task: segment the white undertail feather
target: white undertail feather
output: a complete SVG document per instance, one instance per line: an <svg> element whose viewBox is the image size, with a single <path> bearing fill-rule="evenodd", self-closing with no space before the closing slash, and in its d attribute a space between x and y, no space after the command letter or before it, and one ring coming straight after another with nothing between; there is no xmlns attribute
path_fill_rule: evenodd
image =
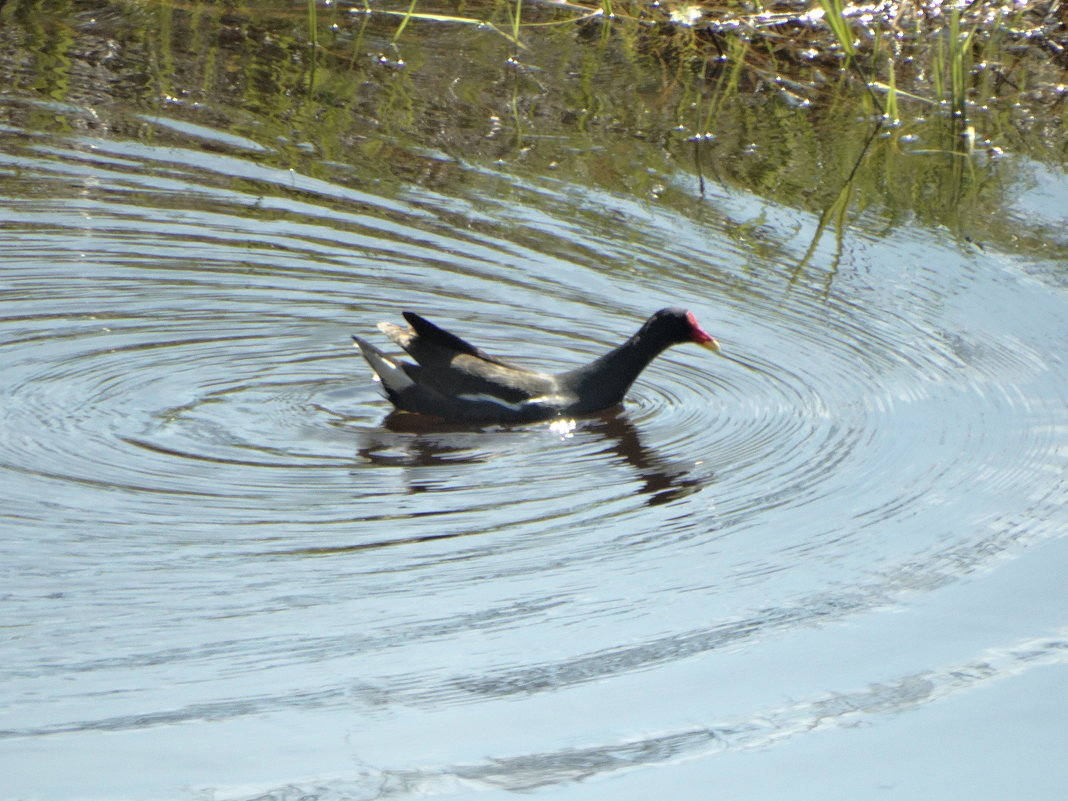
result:
<svg viewBox="0 0 1068 801"><path fill-rule="evenodd" d="M371 346L357 340L354 344L359 349L374 371L376 380L380 380L384 387L395 392L399 392L415 384L402 368L396 363Z"/></svg>

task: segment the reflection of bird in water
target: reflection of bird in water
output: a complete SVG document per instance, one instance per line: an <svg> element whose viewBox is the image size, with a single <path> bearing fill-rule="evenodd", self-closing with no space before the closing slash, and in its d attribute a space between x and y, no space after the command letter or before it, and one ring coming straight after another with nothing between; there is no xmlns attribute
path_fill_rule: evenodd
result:
<svg viewBox="0 0 1068 801"><path fill-rule="evenodd" d="M388 399L401 411L418 413L453 422L522 423L594 413L620 404L634 380L656 356L672 345L691 342L719 352L719 344L701 328L692 312L670 307L657 312L626 342L584 367L554 375L518 367L490 355L411 312L403 312L410 328L383 322L377 327L414 359L415 363L392 359L370 343L356 336L353 340L375 372Z"/></svg>
<svg viewBox="0 0 1068 801"><path fill-rule="evenodd" d="M693 473L693 463L682 463L672 462L643 444L638 429L630 422L625 413L607 413L591 423L587 430L603 437L608 446L604 449L620 456L635 469L644 482L636 493L645 496L646 505L657 505L694 493L713 480L711 471L701 477Z"/></svg>
<svg viewBox="0 0 1068 801"><path fill-rule="evenodd" d="M494 458L479 447L486 430L470 424L447 424L429 417L393 412L384 421L384 430L365 435L368 439L358 452L363 459L385 466L424 467L484 462ZM647 505L658 505L695 492L713 479L710 470L699 476L693 472L693 464L672 462L643 444L638 430L623 411L611 410L576 423L568 435L602 439L605 444L600 452L618 455L641 477L643 483L636 488L636 494L643 496ZM425 492L433 489L413 475L408 482L409 493Z"/></svg>

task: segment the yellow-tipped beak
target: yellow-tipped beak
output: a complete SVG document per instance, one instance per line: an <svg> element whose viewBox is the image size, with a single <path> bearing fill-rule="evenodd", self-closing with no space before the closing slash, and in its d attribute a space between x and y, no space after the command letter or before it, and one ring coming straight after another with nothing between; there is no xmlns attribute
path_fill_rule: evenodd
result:
<svg viewBox="0 0 1068 801"><path fill-rule="evenodd" d="M717 353L721 353L721 347L717 340L711 338L708 340L703 342L697 343L701 345L700 346L710 350Z"/></svg>

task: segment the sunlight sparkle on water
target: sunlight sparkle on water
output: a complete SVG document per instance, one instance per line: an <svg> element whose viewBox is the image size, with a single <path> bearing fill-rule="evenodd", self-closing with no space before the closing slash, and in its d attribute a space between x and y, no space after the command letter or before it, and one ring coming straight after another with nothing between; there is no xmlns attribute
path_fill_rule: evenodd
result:
<svg viewBox="0 0 1068 801"><path fill-rule="evenodd" d="M574 432L578 422L574 419L559 419L551 422L548 428L559 436L561 440L568 439L574 436Z"/></svg>

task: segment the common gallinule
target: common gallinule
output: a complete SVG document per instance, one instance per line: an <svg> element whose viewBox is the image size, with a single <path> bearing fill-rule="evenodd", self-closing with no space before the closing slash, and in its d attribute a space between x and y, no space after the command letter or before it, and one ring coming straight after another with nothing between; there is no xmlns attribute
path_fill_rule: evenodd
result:
<svg viewBox="0 0 1068 801"><path fill-rule="evenodd" d="M673 344L692 342L718 352L719 344L701 328L692 312L677 308L666 308L654 313L630 339L588 365L556 375L524 369L490 355L414 313L402 312L410 328L382 321L377 327L414 359L417 364L390 358L369 342L354 336L353 340L379 379L386 396L399 410L435 416L456 422L516 423L587 414L620 404L633 381L656 356Z"/></svg>

